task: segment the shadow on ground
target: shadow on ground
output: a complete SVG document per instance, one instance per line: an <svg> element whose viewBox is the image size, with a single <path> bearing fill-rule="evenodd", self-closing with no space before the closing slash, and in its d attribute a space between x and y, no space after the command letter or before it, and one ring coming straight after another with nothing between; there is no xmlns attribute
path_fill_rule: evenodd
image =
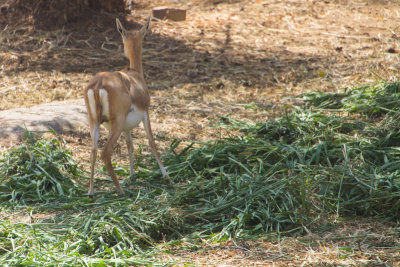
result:
<svg viewBox="0 0 400 267"><path fill-rule="evenodd" d="M203 84L202 90L213 91L226 87L223 81L229 81L238 86L251 87L267 87L279 83L288 83L295 84L305 80L314 78L317 74L310 66L312 62L320 61L329 64L331 59L295 53L275 47L268 49L260 49L254 53L250 53L243 47L231 46L231 40L230 31L233 24L229 23L223 27L225 36L223 41L215 39L212 45L215 49L200 48L192 44L200 41L186 42L153 32L146 36L144 47L144 65L146 78L151 79L150 89L162 90L188 83ZM120 36L115 28L115 18L125 15L103 13L92 14L91 18L81 23L70 23L64 28L53 31L42 31L23 26L8 27L2 26L3 32L3 41L0 46L2 50L9 52L0 56L5 65L2 70L4 74L9 75L16 72L31 71L55 71L63 73L95 73L100 71L115 70L121 69L128 64L127 60L122 56ZM141 26L133 21L131 16L125 22L126 28L136 28Z"/></svg>

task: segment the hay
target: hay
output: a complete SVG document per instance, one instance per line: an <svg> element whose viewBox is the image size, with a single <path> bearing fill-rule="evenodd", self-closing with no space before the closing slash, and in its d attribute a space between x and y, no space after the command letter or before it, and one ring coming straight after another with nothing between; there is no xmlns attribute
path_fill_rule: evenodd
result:
<svg viewBox="0 0 400 267"><path fill-rule="evenodd" d="M172 4L167 1L158 2L136 1L134 13L126 19L138 23L143 22L153 6L170 5L188 9L187 21L179 23L167 21L153 21L150 34L146 37L144 48L144 63L145 75L154 98L152 109L159 119L164 136L170 135L169 141L176 137L189 140L195 139L204 141L219 135L226 136L228 132L212 129L204 113L187 109L188 106L204 103L212 109L207 117L226 115L253 120L278 117L285 111L281 107L288 103L283 97L310 91L334 91L340 88L372 81L376 78L369 70L387 78L397 75L396 62L396 53L387 53L388 49L396 46L396 13L399 7L389 4L381 6L359 0L348 3L337 1L314 3L303 1L293 1L286 3L274 3L258 1L247 2L212 2L196 1L186 4ZM120 38L115 30L115 14L101 13L82 23L70 23L63 29L44 31L34 29L28 25L2 25L1 60L3 64L0 80L0 109L39 104L54 100L81 98L84 85L96 71L122 69L127 63L122 54ZM246 109L241 106L233 111L229 105L256 104L257 109ZM228 107L215 109L214 103ZM341 21L348 21L348 25L342 25ZM178 120L180 127L172 120Z"/></svg>

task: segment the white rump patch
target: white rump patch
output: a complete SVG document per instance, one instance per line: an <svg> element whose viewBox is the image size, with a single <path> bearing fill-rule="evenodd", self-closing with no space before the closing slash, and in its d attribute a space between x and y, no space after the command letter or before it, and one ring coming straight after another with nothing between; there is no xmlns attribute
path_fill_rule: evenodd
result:
<svg viewBox="0 0 400 267"><path fill-rule="evenodd" d="M108 120L109 118L109 107L108 92L104 89L100 89L99 91L99 95L100 101L102 108L102 116L105 116Z"/></svg>
<svg viewBox="0 0 400 267"><path fill-rule="evenodd" d="M93 118L95 121L97 117L96 114L96 107L94 95L94 91L93 90L89 90L88 89L87 94L89 105L90 113L92 118Z"/></svg>
<svg viewBox="0 0 400 267"><path fill-rule="evenodd" d="M134 105L132 105L126 118L125 124L124 127L123 131L128 131L134 128L135 127L137 127L140 122L143 121L145 114L145 112L139 109Z"/></svg>

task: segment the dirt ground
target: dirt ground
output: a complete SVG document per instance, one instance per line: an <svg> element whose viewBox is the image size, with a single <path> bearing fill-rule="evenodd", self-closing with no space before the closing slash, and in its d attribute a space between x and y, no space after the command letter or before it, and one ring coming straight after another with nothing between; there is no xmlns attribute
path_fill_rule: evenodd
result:
<svg viewBox="0 0 400 267"><path fill-rule="evenodd" d="M187 18L185 22L153 21L144 44L143 59L145 76L152 95L151 118L160 151L166 151L173 139L180 138L186 141L204 141L240 134L220 127L217 122L224 116L249 121L266 121L282 116L286 105L293 103L288 97L311 91L324 91L335 92L381 79L398 80L400 68L400 1L372 0L328 0L322 1L292 0L288 1L192 0L183 4L173 0L135 0L132 13L125 17L127 28L137 27L144 22L153 7L160 6L187 8ZM120 37L115 28L115 14L103 13L91 13L84 22L72 22L62 29L47 31L37 29L16 19L12 24L2 24L0 31L0 110L34 105L58 100L82 98L83 87L97 71L119 70L128 64L122 53ZM189 260L201 263L210 262L220 265L252 265L263 264L288 265L359 265L370 264L399 266L400 255L393 244L399 242L398 225L356 221L338 222L338 227L320 234L310 233L309 237L283 239L279 242L260 240L241 243L211 244L196 252L179 250L172 258L176 260ZM85 169L88 165L90 139L87 131L66 137L67 146ZM127 164L127 152L121 141L113 160L119 164ZM147 152L144 130L134 129L136 148L140 143Z"/></svg>

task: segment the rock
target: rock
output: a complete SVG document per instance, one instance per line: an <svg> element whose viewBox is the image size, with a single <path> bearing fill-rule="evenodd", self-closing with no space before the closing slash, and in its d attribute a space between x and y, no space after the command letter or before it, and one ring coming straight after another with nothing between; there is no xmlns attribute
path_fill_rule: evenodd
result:
<svg viewBox="0 0 400 267"><path fill-rule="evenodd" d="M71 133L76 133L84 131L88 131L88 121L86 109L83 100L71 100L69 101L61 101L44 104L27 108L17 108L8 110L0 111L0 145L5 146L11 145L12 141L19 141L24 135L25 128L31 131L45 131L52 129L60 134Z"/></svg>
<svg viewBox="0 0 400 267"><path fill-rule="evenodd" d="M153 17L164 20L167 19L168 19L175 21L185 21L186 17L186 10L184 9L175 8L161 7L156 7L158 8L154 8L152 12Z"/></svg>

